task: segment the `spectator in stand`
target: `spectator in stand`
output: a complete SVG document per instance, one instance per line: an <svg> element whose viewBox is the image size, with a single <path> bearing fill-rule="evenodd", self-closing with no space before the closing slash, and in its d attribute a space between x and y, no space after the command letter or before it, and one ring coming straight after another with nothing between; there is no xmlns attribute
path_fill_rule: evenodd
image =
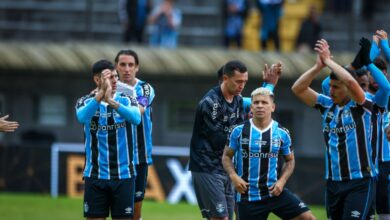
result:
<svg viewBox="0 0 390 220"><path fill-rule="evenodd" d="M242 48L242 31L248 10L248 0L225 0L224 3L225 14L224 15L226 24L225 25L225 32L224 43L227 48L233 43L238 48Z"/></svg>
<svg viewBox="0 0 390 220"><path fill-rule="evenodd" d="M123 30L123 42L127 43L135 40L138 43L143 43L143 36L148 14L151 8L151 0L119 0L118 9L119 20L120 20Z"/></svg>
<svg viewBox="0 0 390 220"><path fill-rule="evenodd" d="M276 51L280 51L280 43L278 30L279 26L279 21L282 15L283 0L257 0L258 6L261 13L262 23L260 31L260 42L263 50L267 50L267 44L270 39L272 39L274 43Z"/></svg>
<svg viewBox="0 0 390 220"><path fill-rule="evenodd" d="M175 5L175 0L163 0L161 4L154 8L149 18L148 19L148 23L151 25L150 42L149 42L151 46L156 47L177 48L178 28L180 27L182 18L181 12Z"/></svg>
<svg viewBox="0 0 390 220"><path fill-rule="evenodd" d="M318 14L316 9L314 5L313 4L310 8L308 17L302 22L299 34L297 39L296 46L296 50L299 52L307 52L312 51L312 48L314 48L317 40L322 38L320 37L322 29L321 25L318 20Z"/></svg>

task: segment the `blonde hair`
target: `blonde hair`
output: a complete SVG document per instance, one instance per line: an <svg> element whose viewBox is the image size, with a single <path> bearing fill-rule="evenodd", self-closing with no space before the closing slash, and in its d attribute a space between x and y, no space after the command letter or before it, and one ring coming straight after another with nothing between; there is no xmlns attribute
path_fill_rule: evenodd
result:
<svg viewBox="0 0 390 220"><path fill-rule="evenodd" d="M255 89L251 94L251 98L255 97L253 96L261 95L266 96L270 96L271 99L274 100L274 96L273 92L266 88L262 87Z"/></svg>

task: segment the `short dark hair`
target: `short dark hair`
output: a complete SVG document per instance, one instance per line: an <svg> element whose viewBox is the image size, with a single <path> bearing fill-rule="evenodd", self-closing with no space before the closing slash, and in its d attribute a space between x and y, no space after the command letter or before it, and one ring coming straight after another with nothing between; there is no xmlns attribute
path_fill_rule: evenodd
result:
<svg viewBox="0 0 390 220"><path fill-rule="evenodd" d="M100 74L104 69L108 69L113 70L116 68L114 66L110 61L103 59L101 60L100 60L96 62L92 65L92 73L93 75Z"/></svg>
<svg viewBox="0 0 390 220"><path fill-rule="evenodd" d="M360 68L360 69L355 70L355 72L357 76L357 77L361 77L368 74L368 71L365 69L364 68Z"/></svg>
<svg viewBox="0 0 390 220"><path fill-rule="evenodd" d="M237 60L233 60L226 63L223 68L223 74L229 76L227 77L231 77L234 76L234 72L237 71L241 73L243 73L247 72L247 68L243 62Z"/></svg>
<svg viewBox="0 0 390 220"><path fill-rule="evenodd" d="M382 71L387 70L387 66L386 63L382 58L378 57L374 60L374 65Z"/></svg>
<svg viewBox="0 0 390 220"><path fill-rule="evenodd" d="M119 56L122 55L128 55L133 57L135 61L136 65L139 65L139 61L137 53L135 51L128 49L122 49L124 50L120 50L117 54L115 58L115 63L118 63L119 59Z"/></svg>
<svg viewBox="0 0 390 220"><path fill-rule="evenodd" d="M219 83L221 83L223 75L223 72L224 66L222 66L218 69L217 74L217 75Z"/></svg>
<svg viewBox="0 0 390 220"><path fill-rule="evenodd" d="M344 67L343 68L355 79L357 79L357 75L355 71L351 69ZM339 80L338 76L332 71L330 74L330 79L337 80Z"/></svg>

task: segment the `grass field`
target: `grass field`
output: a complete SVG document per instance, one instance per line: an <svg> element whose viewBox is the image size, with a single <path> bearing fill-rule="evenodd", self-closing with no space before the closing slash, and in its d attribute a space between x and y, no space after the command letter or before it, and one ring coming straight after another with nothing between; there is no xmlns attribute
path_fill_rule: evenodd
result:
<svg viewBox="0 0 390 220"><path fill-rule="evenodd" d="M33 194L20 194L0 193L0 219L9 220L7 219L18 220L34 219L45 220L82 220L82 199L73 199L65 197L60 197L56 199L52 199L49 195ZM142 220L183 220L197 220L202 219L197 206L182 203L173 205L165 203L159 203L151 201L144 201ZM318 220L326 219L325 211L323 207L313 206L309 206ZM269 220L279 219L272 215Z"/></svg>

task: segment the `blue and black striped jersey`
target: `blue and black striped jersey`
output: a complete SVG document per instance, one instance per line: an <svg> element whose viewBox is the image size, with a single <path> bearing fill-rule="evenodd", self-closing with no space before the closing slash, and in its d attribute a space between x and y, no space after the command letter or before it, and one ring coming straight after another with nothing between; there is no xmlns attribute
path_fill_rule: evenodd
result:
<svg viewBox="0 0 390 220"><path fill-rule="evenodd" d="M235 152L234 156L237 173L242 179L249 183L248 190L243 194L237 194L237 201L256 201L263 200L272 196L268 189L277 181L278 175L278 158L279 154L284 155L289 155L292 153L291 140L288 130L283 127L276 121L272 121L266 129L262 130L258 129L253 123L252 119L248 120L242 125L237 126L231 133L229 147Z"/></svg>
<svg viewBox="0 0 390 220"><path fill-rule="evenodd" d="M135 98L126 95L122 93L115 93L114 100L120 103L119 107L116 111L105 102L97 102L94 94L87 95L79 99L76 105L76 114L78 119L84 126L85 152L86 156L84 173L84 177L90 177L100 179L123 179L130 178L134 175L133 156L133 148L134 142L132 124L137 124L141 121L137 102Z"/></svg>
<svg viewBox="0 0 390 220"><path fill-rule="evenodd" d="M358 179L366 177L372 177L376 175L372 158L372 154L373 150L371 145L372 131L371 120L373 108L373 104L368 98L361 106L352 100L344 106L341 107L333 103L332 98L319 94L315 107L322 113L322 123L323 131L326 147L325 162L326 160L326 174L324 178L335 181L340 181Z"/></svg>
<svg viewBox="0 0 390 220"><path fill-rule="evenodd" d="M222 154L230 133L236 125L243 123L244 113L243 98L240 96L235 96L232 102L228 103L222 94L220 86L217 86L210 90L202 99L199 103L196 112L195 121L190 146L190 155L189 168L191 171L200 172L217 173L226 174L222 165Z"/></svg>
<svg viewBox="0 0 390 220"><path fill-rule="evenodd" d="M152 164L152 145L153 147L152 140L152 105L155 95L153 87L149 84L141 80L137 79L137 83L134 87L135 92L137 97L142 96L146 97L149 105L145 106L145 111L141 118L141 122L134 130L136 139L134 150L134 165L143 164Z"/></svg>

